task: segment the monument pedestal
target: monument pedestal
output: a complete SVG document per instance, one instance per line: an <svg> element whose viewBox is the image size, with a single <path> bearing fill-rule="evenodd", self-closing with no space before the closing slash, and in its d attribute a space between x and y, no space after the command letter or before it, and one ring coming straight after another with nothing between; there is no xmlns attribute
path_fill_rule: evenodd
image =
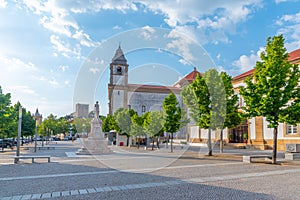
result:
<svg viewBox="0 0 300 200"><path fill-rule="evenodd" d="M83 141L83 147L76 152L76 154L81 155L93 155L110 153L112 152L108 147L108 143L107 139L104 138L104 135L102 131L102 123L98 116L98 115L95 114L95 116L91 123L91 132L88 136L87 140Z"/></svg>

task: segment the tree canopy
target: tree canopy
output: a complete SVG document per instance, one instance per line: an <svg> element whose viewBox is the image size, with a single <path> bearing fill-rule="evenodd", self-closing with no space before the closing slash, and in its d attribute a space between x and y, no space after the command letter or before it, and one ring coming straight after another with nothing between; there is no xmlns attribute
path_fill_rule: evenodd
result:
<svg viewBox="0 0 300 200"><path fill-rule="evenodd" d="M261 61L257 61L254 72L254 76L246 79L246 87L242 87L240 90L241 95L244 97L245 105L244 109L248 117L263 116L269 122L268 127L270 128L274 128L273 137L273 148L272 163L276 163L277 143L277 134L279 122L285 122L295 124L300 120L299 116L300 114L300 90L298 85L300 77L300 72L297 64L291 64L288 60L288 54L284 45L284 39L282 35L272 37L268 37L265 50L260 54Z"/></svg>
<svg viewBox="0 0 300 200"><path fill-rule="evenodd" d="M173 152L173 144L172 146L173 141L173 137L174 133L178 131L180 129L182 120L182 110L179 106L179 102L178 102L176 97L174 93L171 93L164 99L163 104L163 117L165 121L164 125L164 129L167 133L171 133L171 152Z"/></svg>

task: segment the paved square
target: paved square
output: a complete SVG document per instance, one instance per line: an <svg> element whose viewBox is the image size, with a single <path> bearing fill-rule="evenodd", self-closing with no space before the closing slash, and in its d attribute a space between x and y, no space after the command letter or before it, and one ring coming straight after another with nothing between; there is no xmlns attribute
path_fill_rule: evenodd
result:
<svg viewBox="0 0 300 200"><path fill-rule="evenodd" d="M0 199L103 199L177 199L297 199L300 195L299 184L300 186L300 161L283 161L282 155L278 155L282 160L281 164L275 165L261 163L246 164L242 162L242 154L261 154L261 151L238 150L225 150L224 154L218 154L216 150L213 157L207 157L205 153L206 149L202 147L191 147L185 151L175 149L175 153L170 153L168 148L154 152L125 147L121 149L115 148L113 154L97 156L74 156L75 154L65 152L74 152L79 146L75 143L63 142L57 144L55 150L48 150L38 151L37 154L50 154L53 158L51 163L41 162L32 164L25 161L19 164L14 164L9 158L9 154L3 155L0 160L0 183ZM267 150L262 153L269 153Z"/></svg>

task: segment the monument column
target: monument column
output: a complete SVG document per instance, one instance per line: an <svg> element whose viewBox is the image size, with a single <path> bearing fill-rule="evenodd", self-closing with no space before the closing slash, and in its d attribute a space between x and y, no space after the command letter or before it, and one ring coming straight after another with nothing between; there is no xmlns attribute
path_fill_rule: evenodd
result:
<svg viewBox="0 0 300 200"><path fill-rule="evenodd" d="M102 154L111 152L109 148L108 150L108 141L104 138L104 134L102 131L102 122L100 118L99 117L99 106L98 101L97 101L94 107L94 112L95 114L93 119L91 122L91 131L88 135L88 139L83 142L83 146L76 154L86 155L87 154Z"/></svg>

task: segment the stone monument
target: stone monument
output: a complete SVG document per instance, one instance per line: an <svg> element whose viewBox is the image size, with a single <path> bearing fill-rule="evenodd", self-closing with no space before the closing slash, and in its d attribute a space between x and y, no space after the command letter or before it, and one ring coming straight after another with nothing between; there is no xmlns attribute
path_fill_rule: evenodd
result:
<svg viewBox="0 0 300 200"><path fill-rule="evenodd" d="M98 101L97 101L94 108L94 112L95 114L93 119L91 122L91 131L88 135L88 137L87 139L83 141L83 146L76 154L82 155L93 154L100 154L109 153L111 152L109 148L108 147L108 142L104 137L104 135L102 131L102 122L100 118L99 117L99 106Z"/></svg>

